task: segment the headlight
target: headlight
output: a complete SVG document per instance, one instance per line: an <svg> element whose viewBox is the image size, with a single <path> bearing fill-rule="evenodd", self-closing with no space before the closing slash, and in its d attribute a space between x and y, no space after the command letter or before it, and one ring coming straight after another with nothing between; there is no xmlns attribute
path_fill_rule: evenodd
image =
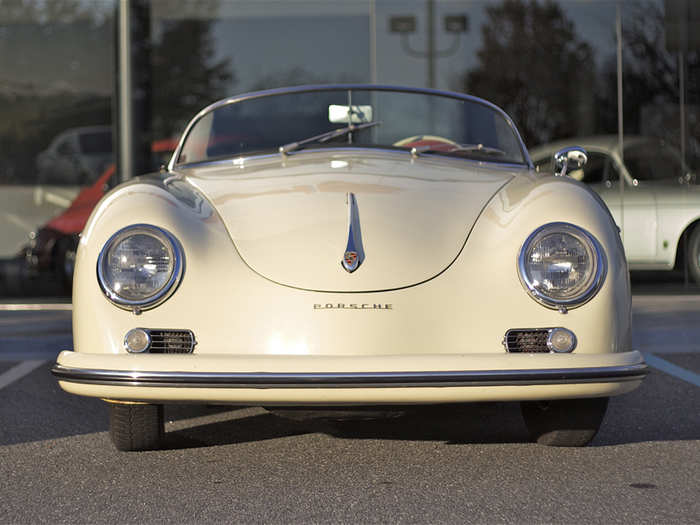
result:
<svg viewBox="0 0 700 525"><path fill-rule="evenodd" d="M581 305L593 297L601 287L606 275L607 264L604 252L599 242L589 233L581 228L568 223L559 222L547 224L537 229L528 237L520 251L518 262L520 280L533 298L550 308L566 307L571 308Z"/></svg>
<svg viewBox="0 0 700 525"><path fill-rule="evenodd" d="M98 258L97 271L99 283L107 298L119 306L131 309L141 309L155 306L166 299L179 282L183 272L184 260L180 245L173 235L162 229L150 225L138 224L124 228L116 233L107 241Z"/></svg>

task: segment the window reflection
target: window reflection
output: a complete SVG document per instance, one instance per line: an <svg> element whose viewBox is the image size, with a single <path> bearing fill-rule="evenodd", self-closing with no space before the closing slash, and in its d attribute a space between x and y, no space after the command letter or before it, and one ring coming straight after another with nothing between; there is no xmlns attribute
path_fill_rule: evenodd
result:
<svg viewBox="0 0 700 525"><path fill-rule="evenodd" d="M111 125L114 84L114 34L113 15L115 3L109 0L64 0L60 2L36 2L32 0L1 0L0 5L0 158L0 297L48 296L67 293L63 268L73 232L65 233L48 226L53 219L65 213L81 190L94 183L113 162Z"/></svg>
<svg viewBox="0 0 700 525"><path fill-rule="evenodd" d="M619 176L630 178L625 188L661 187L692 195L700 160L700 16L693 0L550 0L361 0L350 2L335 0L143 0L130 14L134 32L135 108L143 125L133 141L143 158L137 165L150 169L167 158L188 120L202 107L222 97L255 90L310 83L371 82L455 90L481 96L503 107L515 120L528 147L535 153L563 145L589 145L589 164L574 176L596 188L609 187L611 207L636 209L636 222L654 227L657 210L644 208L646 201L633 192L619 193ZM97 202L107 186L117 183L113 153L117 70L115 14L128 3L114 0L63 0L59 2L0 0L0 177L0 296L50 295L66 290L57 277L70 269L71 246L61 235L76 236L86 217L75 218L75 202ZM390 21L412 19L410 35L396 34ZM621 64L617 60L616 21L621 22ZM550 172L549 159L535 158L541 173ZM618 108L618 70L622 73L622 106ZM622 109L623 137L618 136L618 109ZM661 253L663 244L644 247L648 253ZM458 36L447 20L459 20ZM428 32L429 9L435 27ZM616 151L621 138L625 149Z"/></svg>
<svg viewBox="0 0 700 525"><path fill-rule="evenodd" d="M684 175L690 175L690 171L684 164L678 150L659 139L645 139L633 138L628 140L629 145L625 147L624 157L626 166L632 178L636 180L677 184L691 181Z"/></svg>

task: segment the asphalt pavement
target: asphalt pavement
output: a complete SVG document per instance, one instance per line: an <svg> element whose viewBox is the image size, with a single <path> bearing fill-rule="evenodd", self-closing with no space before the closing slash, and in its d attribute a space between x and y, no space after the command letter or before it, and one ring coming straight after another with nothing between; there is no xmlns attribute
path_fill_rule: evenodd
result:
<svg viewBox="0 0 700 525"><path fill-rule="evenodd" d="M612 400L600 433L589 447L578 449L549 448L529 443L516 403L489 403L452 407L435 407L398 418L373 421L292 421L259 408L166 406L166 449L140 453L118 453L109 442L106 409L102 401L65 394L48 372L58 349L71 348L71 310L0 311L0 523L545 523L700 523L700 295L654 295L634 296L634 343L644 354L653 371L638 390Z"/></svg>

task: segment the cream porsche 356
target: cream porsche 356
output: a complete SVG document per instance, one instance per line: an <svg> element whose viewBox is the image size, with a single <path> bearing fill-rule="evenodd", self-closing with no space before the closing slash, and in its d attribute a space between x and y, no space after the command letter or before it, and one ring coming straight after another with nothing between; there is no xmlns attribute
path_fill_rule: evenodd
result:
<svg viewBox="0 0 700 525"><path fill-rule="evenodd" d="M163 436L163 404L194 403L313 408L421 405L483 401L518 401L533 440L552 445L585 445L599 429L609 398L637 388L648 371L640 353L631 348L631 312L628 270L617 227L603 202L584 185L568 177L538 175L511 119L495 105L471 96L430 90L363 85L291 87L228 98L203 109L188 125L169 164L160 174L135 178L111 191L96 207L79 242L74 283L74 350L61 352L52 371L65 391L105 399L110 409L110 436L119 450L158 448ZM556 155L562 173L585 162L585 151L569 147Z"/></svg>

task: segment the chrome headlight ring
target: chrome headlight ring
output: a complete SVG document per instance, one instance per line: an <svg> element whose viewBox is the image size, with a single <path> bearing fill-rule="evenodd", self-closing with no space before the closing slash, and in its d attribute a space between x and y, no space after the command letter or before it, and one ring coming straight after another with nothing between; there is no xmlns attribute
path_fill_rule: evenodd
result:
<svg viewBox="0 0 700 525"><path fill-rule="evenodd" d="M184 270L184 253L178 240L168 230L147 224L134 224L121 229L111 236L104 245L98 257L97 264L97 276L99 284L106 298L116 306L136 312L157 306L167 299L175 290L181 281ZM124 293L120 293L120 283L115 282L113 272L109 266L113 251L126 241L133 240L137 236L144 236L160 243L167 254L165 261L149 260L148 265L157 271L158 264L167 264L168 275L161 284L154 287L152 292L138 298L125 297ZM134 271L144 271L145 264L140 267L130 269Z"/></svg>
<svg viewBox="0 0 700 525"><path fill-rule="evenodd" d="M603 285L607 272L607 259L600 243L592 234L580 227L566 222L552 222L539 227L529 235L520 250L518 258L518 274L522 284L532 298L548 308L557 309L579 307L594 297ZM556 284L557 277L560 282L574 282L570 290ZM556 248L558 243L559 252L555 249L553 255L548 249ZM555 279L546 279L547 274ZM542 267L533 271L538 264ZM538 248L545 253L537 253ZM538 279L538 274L545 279ZM577 255L574 249L579 250Z"/></svg>

